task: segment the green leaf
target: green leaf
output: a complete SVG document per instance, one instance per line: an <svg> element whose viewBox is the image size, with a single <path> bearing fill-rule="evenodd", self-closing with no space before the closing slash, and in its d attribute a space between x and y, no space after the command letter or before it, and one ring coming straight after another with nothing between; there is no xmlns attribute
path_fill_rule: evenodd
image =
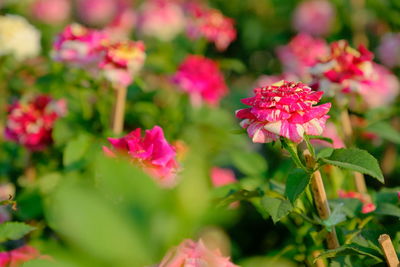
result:
<svg viewBox="0 0 400 267"><path fill-rule="evenodd" d="M255 176L263 174L267 169L268 167L266 160L260 155L254 152L249 152L239 151L232 154L232 159L235 166L244 174L250 176Z"/></svg>
<svg viewBox="0 0 400 267"><path fill-rule="evenodd" d="M293 207L290 201L284 199L274 198L266 196L264 196L261 200L262 205L272 218L273 222L275 223L277 222L287 215L292 211Z"/></svg>
<svg viewBox="0 0 400 267"><path fill-rule="evenodd" d="M378 204L377 208L375 211L376 214L393 216L398 217L400 217L400 208L395 205L388 203L381 203L379 204Z"/></svg>
<svg viewBox="0 0 400 267"><path fill-rule="evenodd" d="M392 127L389 123L381 121L371 124L365 129L369 132L375 133L376 134L384 139L385 139L396 144L400 144L400 133Z"/></svg>
<svg viewBox="0 0 400 267"><path fill-rule="evenodd" d="M328 147L321 149L317 154L317 159L323 158L327 158L327 157L331 156L334 150L334 149L330 147Z"/></svg>
<svg viewBox="0 0 400 267"><path fill-rule="evenodd" d="M328 219L323 221L323 224L327 227L328 231L331 231L334 226L346 220L346 215L343 208L344 206L344 204L338 204L340 205L336 205L332 213L329 217Z"/></svg>
<svg viewBox="0 0 400 267"><path fill-rule="evenodd" d="M297 167L307 171L307 169L301 161L297 152L297 144L285 138L281 138L281 142L284 148L288 151L291 156L292 159Z"/></svg>
<svg viewBox="0 0 400 267"><path fill-rule="evenodd" d="M308 138L311 139L315 139L327 142L331 144L333 144L333 140L332 139L327 137L321 136L308 135Z"/></svg>
<svg viewBox="0 0 400 267"><path fill-rule="evenodd" d="M377 160L370 154L367 151L355 148L350 148L348 149L335 149L331 155L327 158L321 158L322 162L362 173L367 174L375 178L384 184L384 178L382 172L380 168Z"/></svg>
<svg viewBox="0 0 400 267"><path fill-rule="evenodd" d="M303 193L310 181L310 175L302 169L296 169L290 173L286 181L285 194L292 203L294 203L301 194Z"/></svg>
<svg viewBox="0 0 400 267"><path fill-rule="evenodd" d="M25 235L34 230L36 228L21 222L6 222L2 224L0 224L0 242L3 242L9 240L16 240L21 238Z"/></svg>
<svg viewBox="0 0 400 267"><path fill-rule="evenodd" d="M56 121L52 132L52 137L56 145L60 145L64 144L70 139L73 137L74 133L71 126L69 125L68 124L65 120L61 119Z"/></svg>
<svg viewBox="0 0 400 267"><path fill-rule="evenodd" d="M340 256L351 255L356 255L360 256L360 255L369 257L373 259L378 263L383 261L379 254L374 250L370 248L367 247L363 247L355 244L350 244L348 245L344 245L336 249L328 250L320 254L314 261L314 263L317 259L326 258L332 258Z"/></svg>
<svg viewBox="0 0 400 267"><path fill-rule="evenodd" d="M64 151L63 158L63 162L64 166L68 166L81 160L89 147L91 141L89 136L85 134L81 134L76 138L70 141L67 145Z"/></svg>

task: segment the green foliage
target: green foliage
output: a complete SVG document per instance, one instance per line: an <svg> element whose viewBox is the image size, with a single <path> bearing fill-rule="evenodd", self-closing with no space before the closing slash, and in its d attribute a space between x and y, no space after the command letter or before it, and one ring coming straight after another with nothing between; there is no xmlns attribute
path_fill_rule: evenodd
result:
<svg viewBox="0 0 400 267"><path fill-rule="evenodd" d="M9 240L14 240L19 239L21 238L35 229L36 228L22 222L5 222L1 224L0 225L0 242L3 242Z"/></svg>
<svg viewBox="0 0 400 267"><path fill-rule="evenodd" d="M298 199L305 190L310 182L311 175L308 173L301 169L296 169L290 173L287 179L286 183L285 192L285 196L287 196L289 200L293 203Z"/></svg>
<svg viewBox="0 0 400 267"><path fill-rule="evenodd" d="M261 200L262 205L267 212L269 213L274 223L276 223L286 216L292 211L293 207L290 201L283 199L270 197L268 196L264 196Z"/></svg>

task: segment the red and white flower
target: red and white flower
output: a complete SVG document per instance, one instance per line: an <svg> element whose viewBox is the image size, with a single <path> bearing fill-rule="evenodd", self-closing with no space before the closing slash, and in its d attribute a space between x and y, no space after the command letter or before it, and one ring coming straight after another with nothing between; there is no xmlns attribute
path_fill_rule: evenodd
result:
<svg viewBox="0 0 400 267"><path fill-rule="evenodd" d="M267 143L277 140L280 136L289 139L294 142L299 143L303 140L304 134L313 135L321 135L325 127L325 122L329 116L326 115L330 109L331 105L330 103L315 106L321 99L323 92L312 91L310 87L300 82L297 83L293 82L282 81L277 83L263 87L254 89L255 96L248 98L242 99L242 103L251 107L236 111L236 117L242 120L240 125L246 129L253 142L258 143Z"/></svg>

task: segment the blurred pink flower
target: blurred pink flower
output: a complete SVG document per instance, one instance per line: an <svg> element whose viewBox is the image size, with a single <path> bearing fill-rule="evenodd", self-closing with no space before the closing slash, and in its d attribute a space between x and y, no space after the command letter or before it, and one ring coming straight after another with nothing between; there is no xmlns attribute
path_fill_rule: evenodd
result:
<svg viewBox="0 0 400 267"><path fill-rule="evenodd" d="M112 0L76 0L76 6L78 15L81 21L85 24L90 26L94 26L101 27L106 25L110 23L113 19L117 12L117 5L118 1Z"/></svg>
<svg viewBox="0 0 400 267"><path fill-rule="evenodd" d="M321 140L313 139L311 143L316 144L324 146L331 147L336 149L345 147L345 145L342 139L339 135L337 131L337 129L334 123L330 122L327 122L324 130L322 134L323 138L324 137L330 138L333 142L332 144L328 142Z"/></svg>
<svg viewBox="0 0 400 267"><path fill-rule="evenodd" d="M55 60L64 62L79 66L86 67L92 65L96 65L102 57L104 53L104 46L108 41L107 35L103 32L93 29L89 29L78 24L70 24L57 37L53 45L53 56Z"/></svg>
<svg viewBox="0 0 400 267"><path fill-rule="evenodd" d="M34 248L30 246L26 245L10 251L4 252L0 252L0 266L5 267L17 267L21 266L26 262L34 259L43 258L48 258L45 256L41 256L39 252Z"/></svg>
<svg viewBox="0 0 400 267"><path fill-rule="evenodd" d="M203 267L207 266L212 267L237 267L237 265L233 264L228 257L223 257L219 250L212 251L205 246L201 240L197 242L187 239L182 242L179 246L170 250L166 255L161 262L157 267L180 267L184 266L191 267Z"/></svg>
<svg viewBox="0 0 400 267"><path fill-rule="evenodd" d="M378 56L381 62L385 65L392 68L393 67L400 66L400 33L388 33L383 36L383 37L379 46L377 49Z"/></svg>
<svg viewBox="0 0 400 267"><path fill-rule="evenodd" d="M139 166L147 173L151 176L161 185L165 187L173 187L176 183L176 178L179 167L179 165L176 159L176 152L174 147L168 143L164 136L163 130L159 126L155 126L150 130L146 130L144 136L142 137L140 128L138 128L122 138L108 138L108 140L114 149L103 147L105 153L110 156L116 156L115 152L118 153L127 155L131 161Z"/></svg>
<svg viewBox="0 0 400 267"><path fill-rule="evenodd" d="M105 55L99 66L103 71L106 78L111 82L119 86L127 86L132 82L134 78L141 69L143 67L146 56L144 43L140 41L135 42L130 40L119 42L106 46Z"/></svg>
<svg viewBox="0 0 400 267"><path fill-rule="evenodd" d="M42 22L49 24L59 24L65 22L69 18L71 10L71 4L69 0L36 0L32 3L31 10L32 16L36 19Z"/></svg>
<svg viewBox="0 0 400 267"><path fill-rule="evenodd" d="M144 3L141 8L139 19L139 29L142 34L153 37L157 38L163 41L170 41L183 31L186 23L184 14L181 6L169 0L149 0Z"/></svg>
<svg viewBox="0 0 400 267"><path fill-rule="evenodd" d="M131 9L129 8L125 8L121 10L117 13L117 14L113 20L104 30L112 41L121 41L129 39L129 36L136 24L137 16L135 12Z"/></svg>
<svg viewBox="0 0 400 267"><path fill-rule="evenodd" d="M365 214L368 213L375 211L376 207L374 204L368 201L367 200L361 193L351 191L347 192L343 191L344 190L339 190L338 193L339 197L342 198L350 198L357 199L362 202L363 205L362 208L361 212Z"/></svg>
<svg viewBox="0 0 400 267"><path fill-rule="evenodd" d="M283 81L267 86L254 89L254 97L242 99L242 103L251 107L249 108L241 109L236 112L236 117L242 119L241 126L246 129L250 138L256 143L268 143L276 140L281 136L289 139L294 142L299 143L303 140L304 133L311 135L321 135L325 127L325 122L329 116L326 115L331 107L330 103L314 106L318 103L322 96L323 92L316 92L311 90L311 88L302 83Z"/></svg>
<svg viewBox="0 0 400 267"><path fill-rule="evenodd" d="M214 187L218 187L234 183L237 181L234 173L231 169L215 167L214 166L211 170L211 180Z"/></svg>
<svg viewBox="0 0 400 267"><path fill-rule="evenodd" d="M390 104L394 102L396 98L399 93L399 89L400 85L397 77L387 69L384 66L374 63L372 67L373 69L367 80L360 85L359 93L363 98L368 107L375 108L385 106Z"/></svg>
<svg viewBox="0 0 400 267"><path fill-rule="evenodd" d="M300 3L296 8L294 12L293 19L293 26L298 32L302 32L314 35L324 35L329 33L332 29L333 24L335 17L335 9L329 1L323 0L307 0Z"/></svg>
<svg viewBox="0 0 400 267"><path fill-rule="evenodd" d="M318 58L323 58L327 56L329 52L329 48L327 44L324 39L313 38L312 36L302 33L300 33L293 38L287 45L278 47L277 51L278 57L281 62L283 66L284 72L288 73L292 73L300 77L306 77L310 75L309 72L310 67L317 63Z"/></svg>
<svg viewBox="0 0 400 267"><path fill-rule="evenodd" d="M317 64L314 65L311 71L314 77L314 81L319 89L326 91L328 94L333 95L337 92L345 93L346 94L354 92L358 93L360 89L360 83L368 80L372 72L372 62L373 54L362 45L359 46L358 50L351 48L346 40L343 40L332 43L330 46L330 51L329 56L320 59Z"/></svg>
<svg viewBox="0 0 400 267"><path fill-rule="evenodd" d="M3 183L1 184L0 185L0 201L2 201L10 199L10 197L15 197L15 185L12 183Z"/></svg>
<svg viewBox="0 0 400 267"><path fill-rule="evenodd" d="M214 43L216 47L219 51L223 51L236 39L237 35L236 30L234 26L234 20L230 18L226 17L218 10L204 7L197 4L191 4L187 9L189 15L187 25L187 33L190 38L197 39L203 37L209 41Z"/></svg>
<svg viewBox="0 0 400 267"><path fill-rule="evenodd" d="M219 104L221 98L228 93L228 89L225 83L223 75L220 71L216 62L200 55L189 55L179 67L172 80L179 86L181 90L189 94L193 106L200 106L203 101L212 106L215 106Z"/></svg>
<svg viewBox="0 0 400 267"><path fill-rule="evenodd" d="M65 100L53 100L50 96L44 95L40 95L25 101L19 101L10 106L8 110L8 114L5 131L5 138L20 144L33 151L42 150L52 142L52 129L56 120L60 117L65 115L66 111L66 104Z"/></svg>

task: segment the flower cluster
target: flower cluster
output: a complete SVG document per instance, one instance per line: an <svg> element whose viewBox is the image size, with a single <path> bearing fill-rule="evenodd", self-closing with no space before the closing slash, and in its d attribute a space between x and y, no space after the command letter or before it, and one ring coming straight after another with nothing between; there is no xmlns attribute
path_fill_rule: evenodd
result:
<svg viewBox="0 0 400 267"><path fill-rule="evenodd" d="M227 94L228 89L225 83L224 78L217 65L213 60L197 55L189 55L179 67L172 80L177 84L178 84L182 91L186 92L190 95L191 101L194 106L200 106L203 101L212 106L218 105L221 98Z"/></svg>
<svg viewBox="0 0 400 267"><path fill-rule="evenodd" d="M99 65L100 69L102 69L106 78L111 82L118 85L127 86L132 82L133 76L139 72L143 65L146 57L144 44L140 41L136 42L132 41L123 41L107 46L105 51L105 55Z"/></svg>
<svg viewBox="0 0 400 267"><path fill-rule="evenodd" d="M108 42L108 38L106 34L97 30L87 28L78 24L70 24L57 37L53 45L53 56L55 60L72 64L76 66L86 67L88 66L97 64L101 58L107 42Z"/></svg>
<svg viewBox="0 0 400 267"><path fill-rule="evenodd" d="M340 198L351 198L360 200L363 205L362 208L361 212L365 214L368 213L375 211L376 207L373 203L372 203L364 196L361 193L352 191L346 192L342 190L339 190L338 194Z"/></svg>
<svg viewBox="0 0 400 267"><path fill-rule="evenodd" d="M328 55L329 49L327 44L323 39L313 38L312 36L302 33L294 37L287 45L278 47L277 51L278 57L282 64L284 69L284 73L291 73L299 77L308 78L309 72L310 67L317 63L319 58L323 58Z"/></svg>
<svg viewBox="0 0 400 267"><path fill-rule="evenodd" d="M35 28L24 18L20 16L14 15L7 15L3 16L0 16L0 55L6 55L10 54L14 56L17 60L22 60L27 58L31 58L37 56L40 52L41 48L40 41L41 35L39 31Z"/></svg>
<svg viewBox="0 0 400 267"><path fill-rule="evenodd" d="M293 26L297 31L314 35L324 35L330 32L332 28L335 16L335 11L332 5L329 1L325 0L311 0L309 1L302 1L296 8L293 18Z"/></svg>
<svg viewBox="0 0 400 267"><path fill-rule="evenodd" d="M274 141L280 136L287 138L294 142L298 143L303 140L304 134L313 135L319 135L323 132L327 118L327 114L331 106L330 103L314 106L321 99L323 92L312 91L311 88L302 83L282 81L271 85L254 89L255 96L248 98L242 100L242 103L252 107L236 111L236 118L242 119L241 126L246 129L253 142L260 143L266 143Z"/></svg>
<svg viewBox="0 0 400 267"><path fill-rule="evenodd" d="M156 125L152 130L146 130L144 136L142 137L140 128L133 131L124 137L120 138L108 138L108 139L114 149L103 147L104 152L108 155L114 157L118 153L128 155L131 161L139 166L147 173L151 176L161 185L165 187L170 187L175 185L176 181L176 177L179 167L179 165L176 159L176 152L174 147L168 143L164 136L163 129Z"/></svg>
<svg viewBox="0 0 400 267"><path fill-rule="evenodd" d="M185 18L184 13L181 6L171 1L165 0L151 0L146 2L141 6L141 10L138 24L140 32L145 35L157 38L162 41L170 41L176 37L180 33L184 30L185 24Z"/></svg>
<svg viewBox="0 0 400 267"><path fill-rule="evenodd" d="M237 265L233 264L228 257L223 257L218 249L215 251L208 249L200 239L198 242L189 239L183 241L178 247L174 248L168 252L161 262L157 267L168 267L189 266L198 267L202 266L229 267L237 267Z"/></svg>
<svg viewBox="0 0 400 267"><path fill-rule="evenodd" d="M221 51L225 50L236 38L237 34L236 30L234 26L234 20L230 18L224 16L219 10L208 8L203 7L199 5L191 5L188 9L189 13L187 33L190 38L197 39L203 37L209 41L214 43L217 49Z"/></svg>
<svg viewBox="0 0 400 267"><path fill-rule="evenodd" d="M26 245L19 248L6 252L0 252L0 266L2 266L7 267L5 266L16 267L21 266L26 262L34 259L43 258L37 250L30 246Z"/></svg>
<svg viewBox="0 0 400 267"><path fill-rule="evenodd" d="M313 67L311 71L316 80L316 86L321 89L325 88L329 90L334 89L329 93L333 94L335 90L344 93L359 92L360 82L367 80L372 70L372 62L373 54L362 45L356 50L350 47L347 41L341 40L342 41L335 42L330 45L331 50L329 56L320 60Z"/></svg>
<svg viewBox="0 0 400 267"><path fill-rule="evenodd" d="M63 100L53 100L50 96L44 95L40 95L26 101L19 101L10 106L8 110L8 116L5 131L5 138L20 144L33 151L45 149L44 148L52 142L52 129L55 121L66 113L66 102Z"/></svg>

